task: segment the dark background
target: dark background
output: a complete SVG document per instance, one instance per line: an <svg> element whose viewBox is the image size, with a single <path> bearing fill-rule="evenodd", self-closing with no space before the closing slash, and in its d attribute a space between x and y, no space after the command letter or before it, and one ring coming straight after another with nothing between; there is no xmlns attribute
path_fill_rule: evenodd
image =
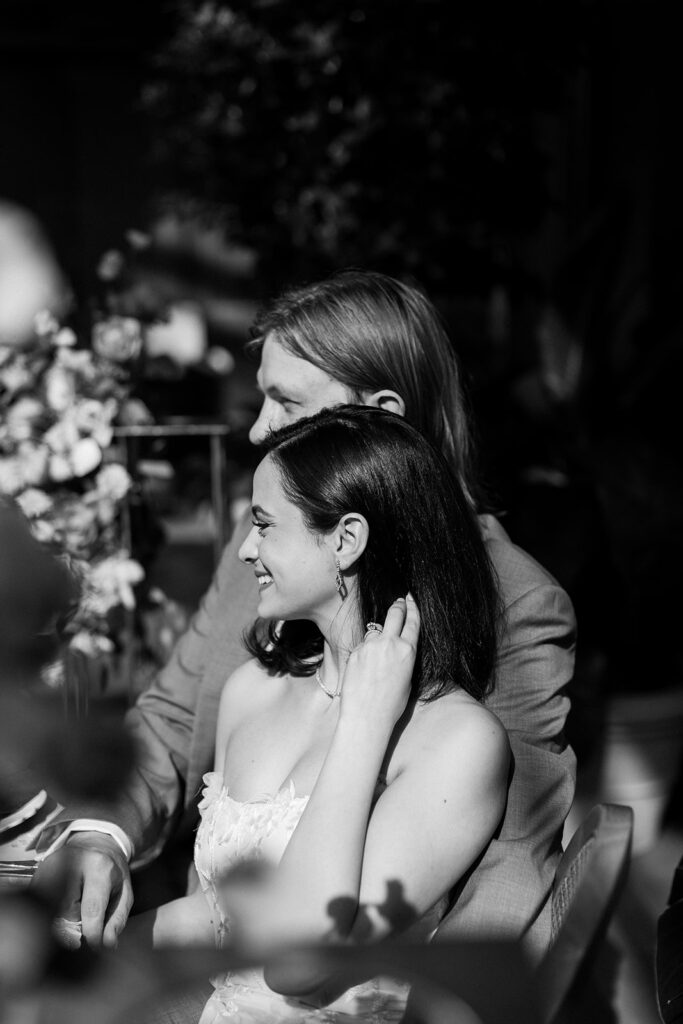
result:
<svg viewBox="0 0 683 1024"><path fill-rule="evenodd" d="M461 236L477 221L509 249L488 259L501 274L504 266L549 284L578 245L590 219L619 204L631 208L620 217L632 222L630 263L648 277L660 330L677 321L681 262L676 253L680 215L681 158L676 129L681 92L673 28L664 8L630 0L556 3L550 16L536 3L464 5L412 0L408 3L357 5L360 10L379 12L362 45L348 32L340 36L349 48L342 71L363 77L361 84L382 97L382 112L392 112L403 151L373 155L419 191L382 197L375 209L420 223L421 238L444 229ZM204 166L191 165L201 131L179 131L199 108L207 85L231 85L230 74L243 75L245 69L213 76L167 44L177 31L179 16L169 2L123 0L115 5L52 4L47 0L5 0L0 18L0 194L30 208L43 223L73 284L82 296L91 287L97 259L103 250L119 243L124 229L145 226L158 209L159 192L181 185L212 199L245 198L245 165L253 155L249 130L233 144L230 156L203 153ZM428 223L436 201L426 189L426 154L411 146L410 110L399 93L406 78L422 81L430 72L437 83L451 79L460 87L459 102L473 127L460 135L476 153L495 137L513 143L505 153L505 169L497 174L462 151L447 156L448 191L465 193L459 225ZM296 24L340 18L344 5L325 3L312 5L273 4L287 13L274 22L291 33ZM269 150L278 140L269 135L265 100L254 114L263 181L297 176L296 168L275 169ZM165 50L166 96L181 101L166 107L163 96L142 101L143 88L165 76L156 55ZM426 253L414 269L428 288L437 276ZM480 283L471 270L469 281L449 283L449 291L474 292ZM280 99L277 113L302 90L291 80ZM242 47L241 60L262 55L257 42ZM405 272L400 256L391 252L383 259ZM260 221L274 220L262 195ZM241 232L254 231L260 216L253 213ZM488 184L474 180L488 170L494 181ZM375 173L367 164L364 181L374 183ZM433 23L434 29L420 38L419 26ZM281 267L273 273L282 280L293 275ZM230 182L221 171L240 167ZM307 99L313 108L319 98L311 88ZM369 74L369 57L375 57L374 75ZM299 148L302 164L312 156ZM390 111L390 96L399 97Z"/></svg>

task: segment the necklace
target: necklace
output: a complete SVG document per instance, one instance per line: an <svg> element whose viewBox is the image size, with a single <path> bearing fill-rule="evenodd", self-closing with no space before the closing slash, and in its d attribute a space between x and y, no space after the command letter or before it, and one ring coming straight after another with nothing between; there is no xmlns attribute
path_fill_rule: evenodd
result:
<svg viewBox="0 0 683 1024"><path fill-rule="evenodd" d="M340 695L340 690L331 691L324 683L320 674L319 668L316 668L314 673L316 681L325 694L331 699L338 698Z"/></svg>

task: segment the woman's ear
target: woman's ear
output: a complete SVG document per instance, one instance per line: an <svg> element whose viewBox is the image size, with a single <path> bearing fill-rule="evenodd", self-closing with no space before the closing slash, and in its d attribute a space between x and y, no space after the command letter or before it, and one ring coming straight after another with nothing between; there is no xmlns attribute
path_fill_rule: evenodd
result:
<svg viewBox="0 0 683 1024"><path fill-rule="evenodd" d="M402 397L395 391L388 389L384 389L371 393L366 393L363 398L363 404L397 414L401 416L405 417L405 403Z"/></svg>
<svg viewBox="0 0 683 1024"><path fill-rule="evenodd" d="M339 560L342 570L347 571L352 567L364 551L367 545L369 534L369 529L367 521L364 516L358 513L348 513L342 516L336 529L334 538L335 546L335 557Z"/></svg>

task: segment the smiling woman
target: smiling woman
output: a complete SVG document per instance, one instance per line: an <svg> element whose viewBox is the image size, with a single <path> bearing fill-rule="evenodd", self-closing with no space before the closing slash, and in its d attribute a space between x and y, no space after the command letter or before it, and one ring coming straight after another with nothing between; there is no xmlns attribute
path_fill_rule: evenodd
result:
<svg viewBox="0 0 683 1024"><path fill-rule="evenodd" d="M264 446L269 453L254 477L254 523L239 556L272 577L281 559L284 563L280 606L276 592L263 594L258 609L260 619L269 622L267 634L261 643L262 622L257 622L250 636L250 650L271 668L294 668L306 675L315 671L308 660L317 640L320 652L327 619L335 618L343 607L335 572L338 567L359 608L352 642L361 642L365 622L381 620L392 601L412 590L421 609L424 627L415 677L439 689L458 684L478 699L483 696L493 671L495 626L490 613L497 600L489 562L480 540L480 531L461 490L442 458L404 419L372 408L348 407L315 416L309 428L300 422L275 434ZM301 591L289 598L295 605L286 609L288 579L296 577ZM457 647L447 640L452 634L461 637ZM312 610L313 591L319 607Z"/></svg>
<svg viewBox="0 0 683 1024"><path fill-rule="evenodd" d="M195 853L201 890L132 921L129 935L151 930L157 945L227 940L259 954L284 941L366 942L401 933L426 941L444 913L447 894L487 846L504 811L509 763L508 739L498 720L481 705L494 665L498 604L496 585L475 515L443 457L401 417L371 407L349 406L319 413L271 434L254 480L252 527L240 550L240 558L253 568L259 590L258 619L247 640L254 658L229 677L220 700L214 770L206 776ZM219 1024L238 1008L240 1020L367 1021L383 1024L398 1020L405 1006L406 987L374 979L348 988L315 967L282 970L234 972L219 977L200 1024ZM259 871L244 875L249 860L258 860Z"/></svg>
<svg viewBox="0 0 683 1024"><path fill-rule="evenodd" d="M321 632L338 611L338 591L335 580L336 546L333 534L314 534L306 527L301 511L284 495L276 462L266 457L257 469L253 483L254 504L252 508L254 519L251 531L240 549L239 557L253 566L259 586L258 616L270 620L287 619L306 619L319 625ZM344 525L348 535L354 528L367 531L367 525L349 519Z"/></svg>

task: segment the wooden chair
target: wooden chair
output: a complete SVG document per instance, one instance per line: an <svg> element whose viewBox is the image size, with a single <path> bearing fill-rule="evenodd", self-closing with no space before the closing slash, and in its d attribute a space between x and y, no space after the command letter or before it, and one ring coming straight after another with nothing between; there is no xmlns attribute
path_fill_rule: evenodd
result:
<svg viewBox="0 0 683 1024"><path fill-rule="evenodd" d="M633 813L632 808L613 804L599 804L593 808L576 831L562 857L555 876L552 900L552 924L551 945L538 969L537 978L538 996L543 1024L557 1024L570 1018L572 1002L589 979L599 945L606 932L613 912L626 880L633 828Z"/></svg>
<svg viewBox="0 0 683 1024"><path fill-rule="evenodd" d="M659 1013L664 1024L683 1024L683 859L682 857L675 870L667 906L658 919L655 964L656 990Z"/></svg>
<svg viewBox="0 0 683 1024"><path fill-rule="evenodd" d="M633 812L631 808L612 804L600 804L593 808L576 831L560 860L553 885L551 939L549 950L531 977L535 1011L541 1024L566 1024L570 1021L585 1021L586 1017L571 1011L587 1006L581 1000L589 988L596 954L626 880L633 827ZM466 968L464 986L460 964L451 966L450 977L427 971L424 978L441 981L443 992L459 996L479 1013L480 1020L487 1024L505 1012L507 996L506 981L499 965L496 970L489 971L486 961L486 948L481 946L479 970ZM440 1024L450 1018L433 1011L436 1005L432 997L421 1004L412 993L403 1024ZM513 962L522 956L519 944L511 943L500 951ZM476 1001L480 988L486 988L489 1003L484 1014ZM443 943L449 954L457 955L457 946ZM596 1015L591 1014L590 1020L599 1019L599 1009ZM591 988L587 998L596 995Z"/></svg>

